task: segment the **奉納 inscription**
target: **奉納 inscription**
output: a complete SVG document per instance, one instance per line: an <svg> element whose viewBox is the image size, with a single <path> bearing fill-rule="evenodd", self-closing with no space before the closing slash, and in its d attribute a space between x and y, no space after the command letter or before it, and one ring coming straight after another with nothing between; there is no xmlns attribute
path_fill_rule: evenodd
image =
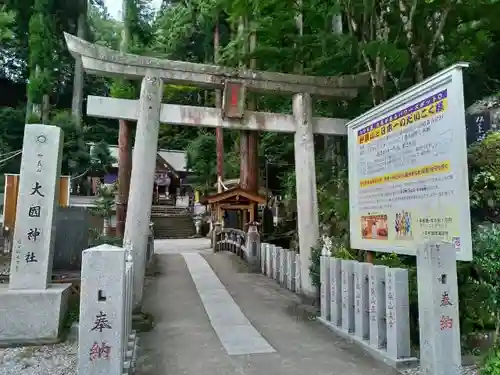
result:
<svg viewBox="0 0 500 375"><path fill-rule="evenodd" d="M104 329L110 329L112 328L106 314L101 311L100 312L96 317L93 328L92 327L91 331L96 331L103 332Z"/></svg>

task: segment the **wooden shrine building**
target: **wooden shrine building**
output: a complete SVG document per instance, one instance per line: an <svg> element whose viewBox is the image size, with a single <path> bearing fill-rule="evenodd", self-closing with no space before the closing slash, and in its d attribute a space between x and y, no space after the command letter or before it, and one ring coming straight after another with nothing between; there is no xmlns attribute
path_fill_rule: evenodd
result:
<svg viewBox="0 0 500 375"><path fill-rule="evenodd" d="M218 222L224 222L224 227L231 227L237 229L244 229L246 224L257 220L257 213L256 211L257 205L265 203L265 198L240 187L239 185L220 193L202 197L199 203L209 205L211 212L213 212Z"/></svg>

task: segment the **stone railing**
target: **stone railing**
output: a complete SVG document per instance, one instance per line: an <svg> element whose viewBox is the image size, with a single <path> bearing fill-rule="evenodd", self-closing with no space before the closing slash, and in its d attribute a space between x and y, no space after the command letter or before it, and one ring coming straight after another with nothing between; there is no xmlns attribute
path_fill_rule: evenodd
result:
<svg viewBox="0 0 500 375"><path fill-rule="evenodd" d="M214 250L215 252L222 251L228 251L234 253L244 259L246 259L247 249L246 250L247 237L247 233L243 231L238 229L228 228L220 229L220 233L216 234L216 238Z"/></svg>
<svg viewBox="0 0 500 375"><path fill-rule="evenodd" d="M270 244L266 243L262 243L260 249L260 259L261 273L275 280L284 287L299 294L301 290L300 267L300 255L299 253Z"/></svg>
<svg viewBox="0 0 500 375"><path fill-rule="evenodd" d="M341 336L352 340L360 345L376 358L396 367L414 362L416 358L411 358L410 340L409 299L408 270L336 258L329 256L325 250L320 260L321 300L321 314L320 321Z"/></svg>
<svg viewBox="0 0 500 375"><path fill-rule="evenodd" d="M252 270L257 271L260 269L260 237L257 223L250 223L247 233L239 229L229 228L220 229L220 225L216 224L214 232L214 252L221 251L229 251L235 253L247 262Z"/></svg>
<svg viewBox="0 0 500 375"><path fill-rule="evenodd" d="M79 333L78 366L78 375L115 375L132 374L135 369L136 356L138 339L132 328L133 286L133 264L131 252L122 248L109 245L102 245L83 251L82 262Z"/></svg>

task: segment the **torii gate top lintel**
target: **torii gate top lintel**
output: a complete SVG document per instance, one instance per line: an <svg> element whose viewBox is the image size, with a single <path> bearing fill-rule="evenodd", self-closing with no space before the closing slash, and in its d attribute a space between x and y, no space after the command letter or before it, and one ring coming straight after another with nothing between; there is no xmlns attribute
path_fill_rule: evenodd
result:
<svg viewBox="0 0 500 375"><path fill-rule="evenodd" d="M147 75L157 76L166 82L172 83L193 85L210 88L223 88L224 84L229 80L243 83L248 91L266 92L299 93L307 93L318 96L347 99L354 98L357 94L357 88L369 86L369 73L362 73L355 75L331 76L327 77L311 76L260 71L178 61L122 53L108 48L91 43L65 32L66 43L71 54L76 58L81 58L85 71L90 74L105 76L118 76L130 79L141 79Z"/></svg>

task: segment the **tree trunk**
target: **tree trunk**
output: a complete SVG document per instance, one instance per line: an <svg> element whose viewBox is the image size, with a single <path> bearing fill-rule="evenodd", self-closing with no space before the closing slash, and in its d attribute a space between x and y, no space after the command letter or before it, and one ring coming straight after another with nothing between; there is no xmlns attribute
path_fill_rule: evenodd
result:
<svg viewBox="0 0 500 375"><path fill-rule="evenodd" d="M43 124L47 124L49 123L50 105L50 98L49 94L44 94L42 100L42 110L41 121Z"/></svg>
<svg viewBox="0 0 500 375"><path fill-rule="evenodd" d="M260 133L256 131L247 131L247 147L248 151L247 168L247 187L252 193L257 194L259 193L259 165L258 161L259 139ZM251 32L249 44L249 53L254 53L256 46L256 32ZM256 103L255 96L251 95L248 101L248 110L252 111L256 111ZM256 68L256 61L253 57L250 61L250 69L255 70Z"/></svg>
<svg viewBox="0 0 500 375"><path fill-rule="evenodd" d="M119 137L118 141L119 145L118 164L118 186L116 210L116 237L123 238L125 229L126 217L131 175L132 164L132 160L131 156L132 152L131 140L132 126L128 121L123 120L119 120ZM130 28L128 10L128 0L123 0L122 4L123 22L123 27L121 35L120 52L127 53L130 40Z"/></svg>
<svg viewBox="0 0 500 375"><path fill-rule="evenodd" d="M84 73L81 59L76 59L75 61L73 85L72 108L72 114L77 128L81 128L83 99L84 79ZM77 36L82 39L85 39L86 35L87 7L87 0L80 0L80 4L79 14L77 22Z"/></svg>
<svg viewBox="0 0 500 375"><path fill-rule="evenodd" d="M246 189L248 186L248 131L241 130L240 133L240 186ZM240 17L238 28L238 34L241 35L245 32L245 19L242 17ZM242 52L243 57L246 53L248 45L244 44ZM240 67L244 67L245 65L243 58L240 61Z"/></svg>
<svg viewBox="0 0 500 375"><path fill-rule="evenodd" d="M222 192L222 183L224 176L224 146L223 127L216 127L216 147L217 169L217 181L218 193ZM217 18L214 34L214 62L216 65L219 63L220 41L220 27L219 18ZM217 89L215 92L215 108L222 108L222 103L221 90Z"/></svg>
<svg viewBox="0 0 500 375"><path fill-rule="evenodd" d="M25 122L28 123L30 118L34 115L41 119L41 103L36 103L28 92L28 100L26 110ZM35 68L35 71L34 76L37 77L40 73L40 67L38 64Z"/></svg>
<svg viewBox="0 0 500 375"><path fill-rule="evenodd" d="M331 170L333 176L338 176L339 172L343 166L343 155L340 154L341 146L341 142L345 141L342 136L324 135L325 160L331 163ZM338 13L333 15L331 22L331 30L333 34L338 35L342 35L343 31L342 15L340 11Z"/></svg>

